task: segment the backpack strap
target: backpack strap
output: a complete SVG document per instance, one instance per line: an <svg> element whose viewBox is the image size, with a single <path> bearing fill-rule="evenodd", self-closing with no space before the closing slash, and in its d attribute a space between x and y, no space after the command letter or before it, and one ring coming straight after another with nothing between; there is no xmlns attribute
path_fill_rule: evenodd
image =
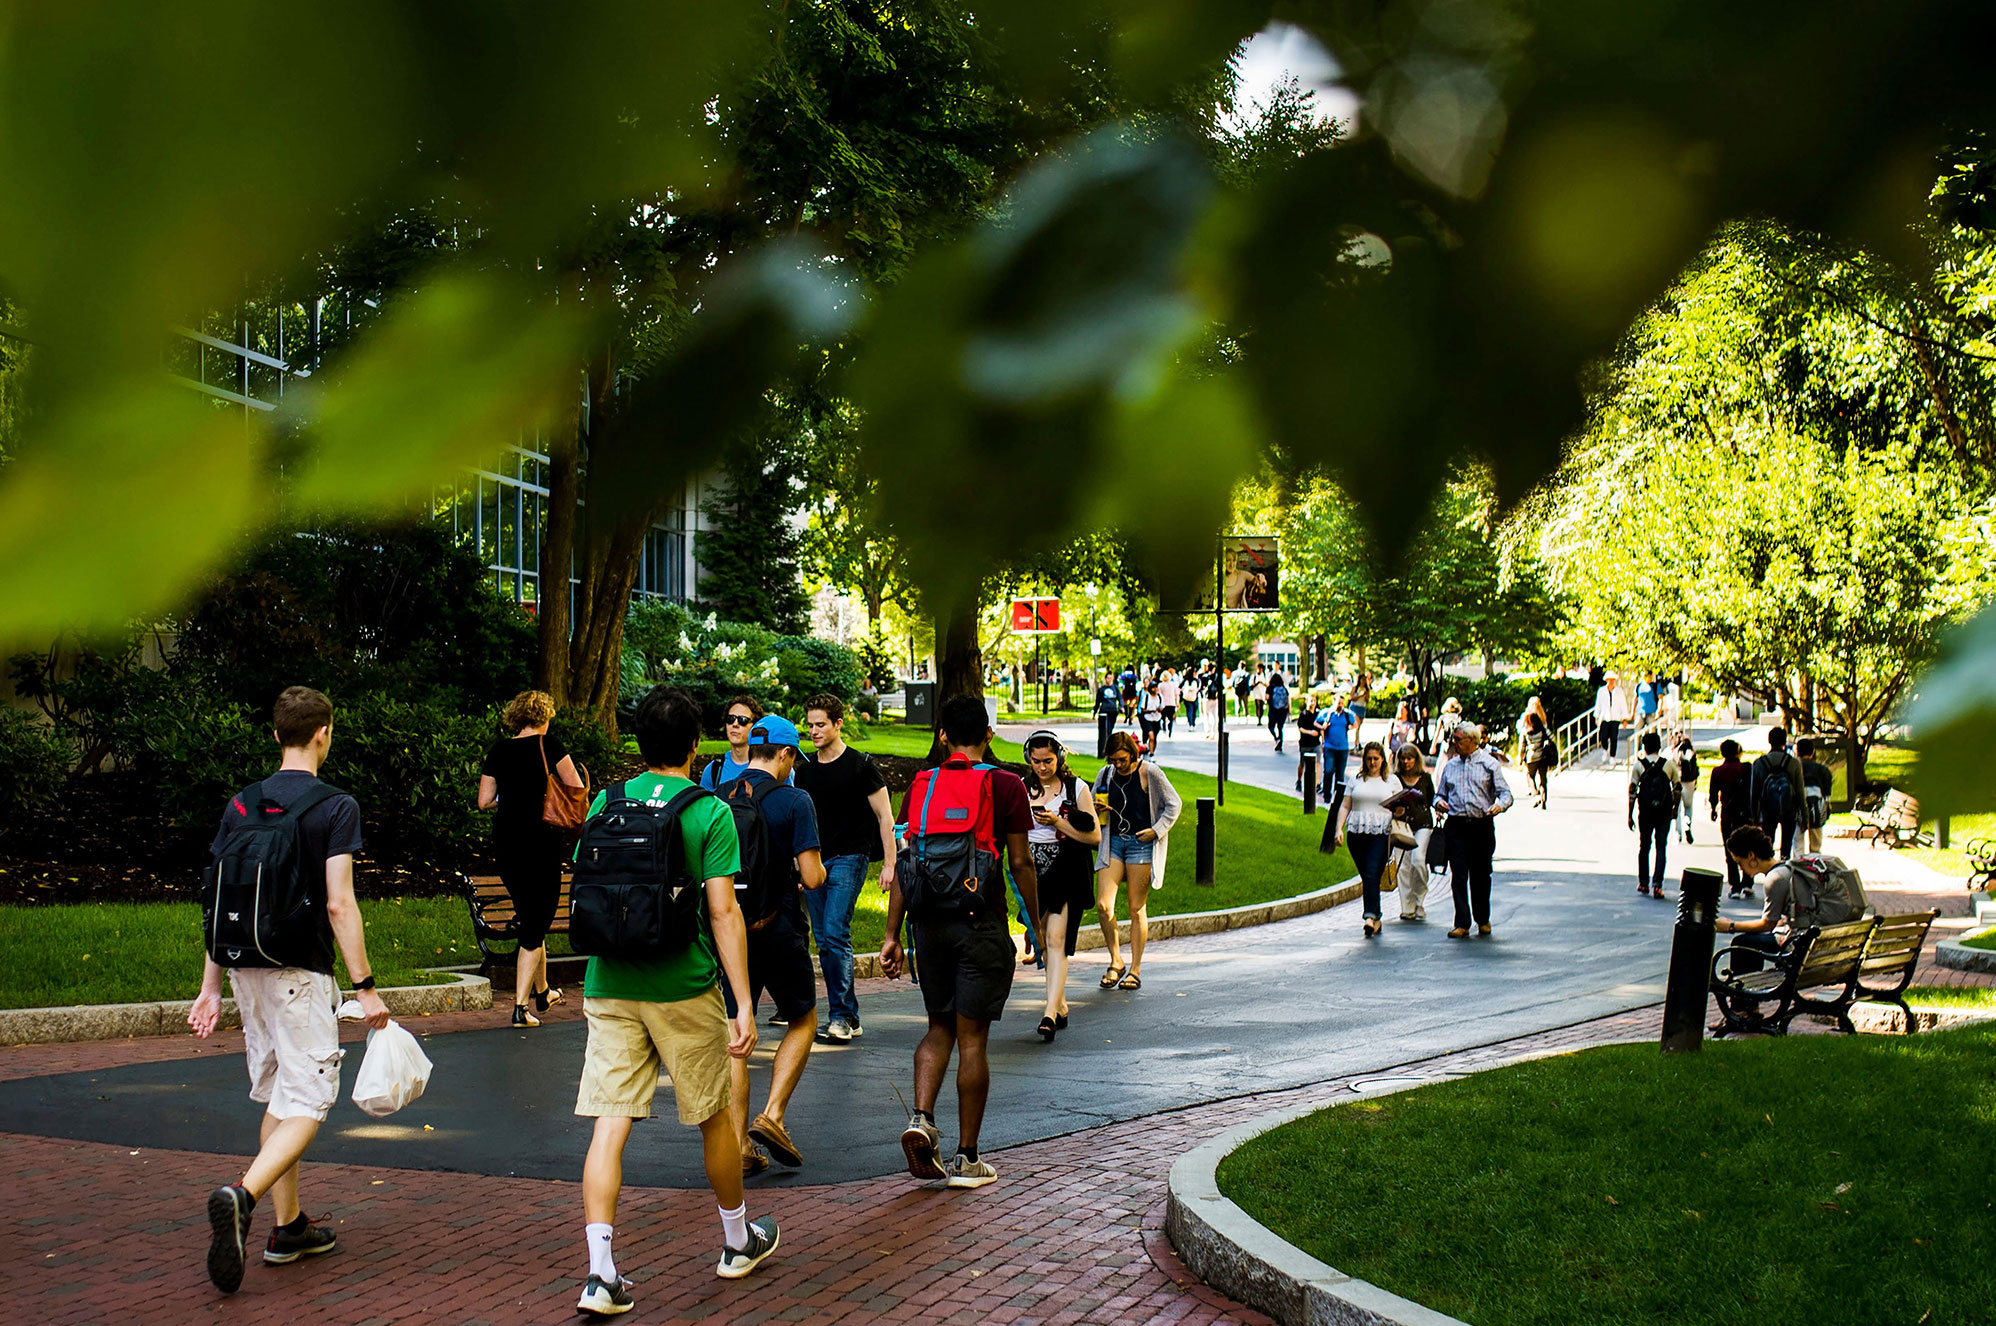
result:
<svg viewBox="0 0 1996 1326"><path fill-rule="evenodd" d="M314 784L287 806L282 807L281 819L299 818L326 801L344 794L342 790L315 778ZM266 799L263 790L265 785L262 781L245 790L244 799L246 806L260 808Z"/></svg>

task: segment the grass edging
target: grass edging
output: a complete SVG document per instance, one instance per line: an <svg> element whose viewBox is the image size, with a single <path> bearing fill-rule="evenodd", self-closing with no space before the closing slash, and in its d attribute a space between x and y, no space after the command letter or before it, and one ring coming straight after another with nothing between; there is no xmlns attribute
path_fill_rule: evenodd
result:
<svg viewBox="0 0 1996 1326"><path fill-rule="evenodd" d="M187 1018L192 1000L172 1000L117 1004L0 1009L0 1044L9 1045L72 1042L188 1033ZM483 976L452 972L453 982L441 984L385 987L377 991L392 1014L408 1017L489 1008L493 1005L491 982ZM230 1030L241 1027L234 999L223 999L221 1028Z"/></svg>
<svg viewBox="0 0 1996 1326"><path fill-rule="evenodd" d="M1270 1316L1282 1326L1338 1321L1363 1321L1384 1326L1468 1326L1461 1321L1343 1273L1302 1251L1253 1219L1221 1192L1216 1176L1220 1164L1231 1153L1263 1133L1350 1101L1371 1100L1428 1083L1422 1080L1295 1106L1235 1126L1177 1159L1169 1174L1165 1230L1174 1249L1193 1273L1238 1302Z"/></svg>
<svg viewBox="0 0 1996 1326"><path fill-rule="evenodd" d="M1324 911L1358 897L1362 887L1356 875L1346 881L1294 897L1214 911L1162 915L1148 919L1147 944L1166 939L1213 933L1274 923ZM881 978L879 953L855 954L855 975L859 978ZM1077 952L1102 949L1107 946L1098 926L1085 925L1076 942ZM1128 917L1120 919L1121 929L1127 932Z"/></svg>

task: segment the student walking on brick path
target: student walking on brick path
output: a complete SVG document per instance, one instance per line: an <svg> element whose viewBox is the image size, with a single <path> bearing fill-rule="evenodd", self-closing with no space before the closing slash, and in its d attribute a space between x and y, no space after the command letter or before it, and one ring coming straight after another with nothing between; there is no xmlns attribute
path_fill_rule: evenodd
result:
<svg viewBox="0 0 1996 1326"><path fill-rule="evenodd" d="M1472 922L1481 937L1492 935L1490 904L1495 845L1494 818L1511 808L1514 798L1497 758L1484 748L1482 728L1466 721L1455 726L1449 737L1454 754L1444 762L1436 779L1435 809L1448 816L1445 828L1448 868L1455 905L1455 925L1448 933L1452 939L1467 939Z"/></svg>
<svg viewBox="0 0 1996 1326"><path fill-rule="evenodd" d="M1002 1017L1018 958L1009 930L1004 868L1009 863L1028 926L1039 913L1037 876L1027 838L1033 822L1025 784L1015 775L984 763L992 733L981 699L957 695L944 703L937 718L949 754L939 766L918 773L901 807L908 843L890 898L881 958L884 974L895 978L903 966L902 922L908 919L929 1027L914 1055L915 1105L901 1141L910 1174L955 1188L979 1188L996 1181L997 1171L977 1150L991 1082L987 1051L990 1026ZM946 1168L942 1163L935 1109L953 1052L957 1059L958 1147ZM1121 732L1111 742L1134 744Z"/></svg>
<svg viewBox="0 0 1996 1326"><path fill-rule="evenodd" d="M728 702L724 720L725 732L729 750L706 764L698 783L705 789L718 793L724 792L727 784L741 777L749 766L747 751L750 728L765 715L761 704L748 695L738 695Z"/></svg>
<svg viewBox="0 0 1996 1326"><path fill-rule="evenodd" d="M1721 762L1712 770L1707 787L1708 819L1719 824L1720 843L1729 843L1736 830L1753 822L1750 806L1751 772L1740 758L1742 749L1736 740L1726 739L1720 745ZM1743 874L1731 853L1727 851L1728 897L1752 896L1753 876Z"/></svg>
<svg viewBox="0 0 1996 1326"><path fill-rule="evenodd" d="M1694 842L1694 825L1695 803L1700 771L1696 750L1689 733L1680 729L1672 737L1670 756L1676 761L1681 798L1677 809L1678 835L1686 844Z"/></svg>
<svg viewBox="0 0 1996 1326"><path fill-rule="evenodd" d="M1391 760L1400 792L1413 794L1391 810L1396 825L1389 833L1394 842L1393 860L1400 903L1400 920L1411 922L1426 921L1425 899L1429 884L1429 869L1426 858L1433 827L1434 784L1418 746L1409 741L1392 753Z"/></svg>
<svg viewBox="0 0 1996 1326"><path fill-rule="evenodd" d="M819 694L806 702L806 730L815 752L798 765L795 784L810 795L816 813L826 880L822 888L805 893L804 902L818 948L827 994L827 1025L821 1036L829 1043L845 1044L864 1034L855 989L851 924L871 861L880 861L883 888L892 884L896 866L893 809L883 776L871 757L848 746L843 739L844 705L835 695Z"/></svg>
<svg viewBox="0 0 1996 1326"><path fill-rule="evenodd" d="M1549 778L1559 755L1547 713L1539 696L1532 696L1518 723L1521 759L1527 773L1529 789L1533 804L1542 809L1546 807L1549 794Z"/></svg>
<svg viewBox="0 0 1996 1326"><path fill-rule="evenodd" d="M803 1156L782 1122L817 1035L816 980L811 963L803 896L819 892L826 881L814 804L806 791L786 784L801 753L801 738L794 725L780 715L766 715L750 731L748 772L728 785L723 795L734 815L743 863L736 876L736 895L747 925L746 956L751 1017L766 991L786 1029L774 1055L766 1108L749 1121L750 1092L745 1059L732 1062L731 1111L743 1152L744 1175L753 1176L768 1168L770 1156L790 1169L803 1165ZM731 990L722 990L731 1017L737 1011Z"/></svg>
<svg viewBox="0 0 1996 1326"><path fill-rule="evenodd" d="M1049 1044L1067 1027L1070 1011L1065 992L1068 964L1076 950L1082 915L1093 901L1093 850L1101 839L1092 795L1068 767L1065 748L1054 733L1042 730L1028 735L1023 747L1029 773L1026 783L1033 822L1027 836L1037 878L1038 932L1044 945L1046 1003L1037 1032Z"/></svg>
<svg viewBox="0 0 1996 1326"><path fill-rule="evenodd" d="M1110 741L1108 761L1093 783L1098 820L1104 832L1096 853L1096 904L1110 963L1101 981L1102 988L1141 989L1141 962L1147 939L1147 904L1150 891L1162 885L1168 834L1182 811L1181 799L1160 767L1144 756L1127 734L1119 734ZM1126 889L1130 911L1130 961L1126 968L1122 962L1116 911L1118 885Z"/></svg>
<svg viewBox="0 0 1996 1326"><path fill-rule="evenodd" d="M189 1010L188 1023L204 1040L220 1026L223 972L227 971L243 1030L252 1101L264 1106L257 1155L240 1180L217 1189L206 1199L211 1238L206 1265L211 1282L225 1294L241 1287L253 1210L268 1195L273 1226L262 1253L265 1264L282 1265L335 1250L337 1233L306 1216L300 1206L299 1163L339 1095L338 989L333 978L335 946L353 978L363 1021L373 1030L387 1026L389 1013L376 991L353 885L354 857L363 847L357 802L317 777L331 745L334 713L328 698L316 690L294 686L280 694L273 709L272 732L281 752L278 771L233 796L222 814L203 887L204 933L208 939L200 991Z"/></svg>
<svg viewBox="0 0 1996 1326"><path fill-rule="evenodd" d="M1769 750L1750 765L1749 803L1751 816L1771 838L1779 835L1781 859L1792 858L1802 845L1802 811L1804 799L1804 772L1801 762L1788 748L1785 729L1774 727L1768 733Z"/></svg>
<svg viewBox="0 0 1996 1326"><path fill-rule="evenodd" d="M1274 739L1274 749L1277 754L1282 754L1286 727L1290 712L1291 696L1285 675L1278 669L1270 674L1267 686L1268 707L1268 727Z"/></svg>
<svg viewBox="0 0 1996 1326"><path fill-rule="evenodd" d="M1664 900L1667 846L1680 802L1680 784L1676 758L1662 754L1659 735L1654 730L1642 733L1641 751L1631 763L1627 792L1628 826L1639 834L1638 861L1638 894Z"/></svg>
<svg viewBox="0 0 1996 1326"><path fill-rule="evenodd" d="M619 945L625 956L591 955L584 986L587 1037L575 1113L596 1120L582 1176L589 1273L577 1310L604 1316L629 1311L634 1305L629 1283L618 1274L613 1245L624 1150L635 1120L650 1118L661 1069L670 1076L679 1121L701 1131L706 1175L718 1205L724 1244L715 1273L724 1278L744 1277L777 1248L781 1235L773 1218L747 1219L739 1136L729 1113L732 1061L746 1061L758 1040L749 996L746 927L735 894L741 853L733 815L724 802L697 789L690 776L702 728L698 704L684 689L660 686L647 693L638 704L633 728L647 772L615 789L615 825L604 815L613 788L598 794L579 846L571 914L581 912L592 848L608 868L615 853L597 848L598 826L612 842L635 839L642 867L605 875L630 888L662 889L675 882L646 874L656 861L679 865L684 887L700 886L689 908L668 912L676 924L649 946ZM728 1014L718 983L724 976L737 1012ZM584 945L580 915L572 915L572 938Z"/></svg>
<svg viewBox="0 0 1996 1326"><path fill-rule="evenodd" d="M1797 740L1795 752L1803 770L1803 804L1800 816L1800 832L1806 839L1806 851L1813 853L1821 851L1834 785L1834 775L1829 766L1815 758L1815 743L1811 738Z"/></svg>
<svg viewBox="0 0 1996 1326"><path fill-rule="evenodd" d="M511 1023L515 1027L539 1026L535 1012L544 1012L563 995L548 984L545 939L559 900L562 859L571 843L566 835L543 820L547 786L551 780L577 790L586 786L569 753L547 730L556 710L550 695L528 690L517 694L505 709L503 722L515 735L494 741L481 766L477 806L494 811L492 845L500 877L512 902L516 937L515 994Z"/></svg>
<svg viewBox="0 0 1996 1326"><path fill-rule="evenodd" d="M1600 740L1610 762L1618 758L1620 728L1631 719L1629 700L1625 691L1621 688L1618 674L1611 672L1605 674L1603 683L1595 695L1593 710L1600 734Z"/></svg>
<svg viewBox="0 0 1996 1326"><path fill-rule="evenodd" d="M1362 885L1363 932L1366 937L1378 937L1383 927L1381 884L1391 849L1390 838L1394 813L1384 803L1401 790L1401 781L1388 775L1385 750L1378 742L1368 742L1362 747L1358 775L1347 784L1337 812L1337 825L1332 844L1347 846Z"/></svg>

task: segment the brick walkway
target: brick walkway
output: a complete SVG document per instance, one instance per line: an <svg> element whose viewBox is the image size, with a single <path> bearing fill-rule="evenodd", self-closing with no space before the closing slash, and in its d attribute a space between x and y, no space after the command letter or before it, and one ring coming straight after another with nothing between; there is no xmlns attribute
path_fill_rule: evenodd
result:
<svg viewBox="0 0 1996 1326"><path fill-rule="evenodd" d="M783 1226L783 1249L747 1282L717 1280L718 1220L706 1191L626 1188L618 1229L619 1268L635 1282L641 1319L649 1322L1262 1323L1267 1320L1192 1280L1161 1234L1165 1177L1177 1155L1231 1125L1271 1110L1348 1092L1349 1079L1206 1104L992 1153L1002 1182L975 1193L932 1191L899 1177L841 1185L751 1186L750 1215L774 1214ZM275 1269L253 1263L240 1294L223 1301L205 1281L205 1193L241 1168L239 1157L119 1148L0 1133L9 1202L0 1217L0 1295L14 1320L108 1319L293 1323L534 1322L570 1319L582 1264L578 1184L306 1163L306 1208L337 1221L344 1247L330 1257ZM1464 1072L1530 1056L1655 1035L1659 1011L1651 1008L1414 1063L1388 1072ZM185 1055L188 1042L164 1038L99 1046L29 1047L0 1056L0 1070L14 1077ZM444 1030L446 1021L489 1027L491 1014L426 1019L423 1030Z"/></svg>

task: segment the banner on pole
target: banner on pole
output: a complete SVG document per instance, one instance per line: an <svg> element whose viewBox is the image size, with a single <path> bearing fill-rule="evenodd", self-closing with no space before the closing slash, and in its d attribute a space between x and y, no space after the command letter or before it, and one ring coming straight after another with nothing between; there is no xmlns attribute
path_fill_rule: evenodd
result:
<svg viewBox="0 0 1996 1326"><path fill-rule="evenodd" d="M1010 622L1013 632L1029 634L1052 634L1061 631L1060 612L1060 599L1052 597L1016 598L1010 603Z"/></svg>

